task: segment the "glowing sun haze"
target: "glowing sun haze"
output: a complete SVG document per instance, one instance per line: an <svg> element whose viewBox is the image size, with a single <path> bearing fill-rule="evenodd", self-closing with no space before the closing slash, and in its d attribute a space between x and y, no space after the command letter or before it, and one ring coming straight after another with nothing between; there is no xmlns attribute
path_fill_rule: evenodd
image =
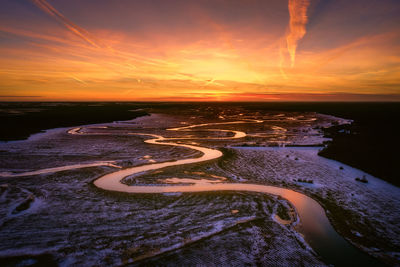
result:
<svg viewBox="0 0 400 267"><path fill-rule="evenodd" d="M2 0L0 12L0 101L90 101L94 100L139 101L294 101L400 101L400 7L400 1L394 0L169 0L136 1L128 0Z"/></svg>

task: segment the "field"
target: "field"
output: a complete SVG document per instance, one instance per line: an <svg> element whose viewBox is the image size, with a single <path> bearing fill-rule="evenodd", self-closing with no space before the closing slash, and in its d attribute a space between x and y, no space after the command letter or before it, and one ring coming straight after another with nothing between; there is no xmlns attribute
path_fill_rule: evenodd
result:
<svg viewBox="0 0 400 267"><path fill-rule="evenodd" d="M166 105L149 107L148 103L139 107L151 115L130 120L53 129L21 141L0 143L0 261L4 266L26 263L42 263L58 265L176 265L227 265L266 264L273 266L292 265L326 265L324 261L298 232L301 223L291 202L273 195L243 192L217 192L146 194L132 194L112 192L100 189L93 185L93 181L105 174L130 167L201 156L200 152L188 148L147 144L142 141L150 138L140 134L154 134L172 138L185 137L178 142L219 149L225 154L220 158L202 163L177 166L138 174L126 178L123 182L132 186L161 184L167 178L214 179L226 178L225 183L248 183L288 188L311 197L322 205L331 223L340 234L361 250L389 265L400 264L400 234L400 189L367 173L317 155L331 139L324 137L326 128L351 123L350 120L304 110L294 111L249 109L238 104L230 107L204 104L176 112L176 107ZM26 172L79 164L97 163L101 166L82 168L24 176ZM165 129L206 123L215 125L199 126L188 131L170 131ZM244 138L230 139L233 135L232 131L241 131L247 134ZM74 127L79 134L67 133ZM369 183L357 181L365 176ZM105 161L113 163L101 165Z"/></svg>

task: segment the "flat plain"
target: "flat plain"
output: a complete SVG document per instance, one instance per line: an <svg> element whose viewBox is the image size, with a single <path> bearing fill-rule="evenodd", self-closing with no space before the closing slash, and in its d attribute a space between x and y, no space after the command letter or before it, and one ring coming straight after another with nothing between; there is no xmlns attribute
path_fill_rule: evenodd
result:
<svg viewBox="0 0 400 267"><path fill-rule="evenodd" d="M292 203L276 195L246 192L218 191L189 193L133 194L114 192L97 188L92 182L106 174L138 166L201 157L201 152L188 148L143 143L153 135L159 135L165 138L180 138L177 143L218 149L224 154L220 158L199 163L174 166L127 176L120 182L132 186L170 185L168 179L175 178L178 184L190 184L192 180L266 185L289 189L313 198L325 209L327 217L338 233L359 250L377 259L380 264L395 265L399 263L400 209L400 189L369 174L336 161L324 158L318 155L328 142L323 129L330 126L350 124L350 120L314 112L250 111L235 107L230 109L200 106L180 113L168 112L154 108L147 111L149 115L130 120L57 128L33 135L27 140L0 143L0 261L4 266L28 263L63 265L183 265L235 265L258 264L273 266L306 265L323 265L330 264L316 252L299 230L302 223ZM235 138L235 131L245 133L245 137ZM178 131L167 130L178 127L182 129ZM363 177L368 183L360 182Z"/></svg>

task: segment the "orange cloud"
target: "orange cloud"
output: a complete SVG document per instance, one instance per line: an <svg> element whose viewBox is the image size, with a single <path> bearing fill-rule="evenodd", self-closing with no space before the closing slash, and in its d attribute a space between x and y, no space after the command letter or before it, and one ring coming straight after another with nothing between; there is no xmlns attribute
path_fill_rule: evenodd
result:
<svg viewBox="0 0 400 267"><path fill-rule="evenodd" d="M329 27L319 26L317 18L313 23L315 27L307 29L307 39L302 44L302 53L296 52L297 45L306 33L308 0L290 0L289 3L276 1L280 6L282 14L287 14L289 5L289 24L284 36L286 18L280 15L276 17L280 23L271 23L263 29L235 22L240 13L235 13L225 21L215 14L211 16L207 10L190 13L194 20L202 23L186 26L175 22L175 26L164 27L164 20L154 21L150 28L141 29L138 25L130 25L131 18L119 21L120 11L117 17L101 17L112 21L117 20L126 27L108 28L108 23L96 23L91 16L90 26L83 24L78 26L56 9L44 0L32 0L35 4L34 9L39 8L45 12L34 12L25 20L2 21L0 28L1 37L10 41L0 43L0 95L7 96L43 96L42 100L124 100L128 101L143 100L196 100L269 101L330 99L377 99L379 94L388 96L398 93L400 81L400 36L397 29L386 28L376 33L342 36L338 42L330 42L331 34ZM85 6L83 0L76 5L88 17L94 5ZM255 11L261 13L259 25L265 25L263 10ZM335 95L335 92L350 92L354 94ZM55 19L53 24L48 23L48 15ZM60 29L56 22L60 22L64 26ZM236 23L230 26L229 18ZM99 9L93 15L99 16ZM156 18L155 14L146 20ZM369 95L363 98L359 94ZM296 63L296 68L290 68Z"/></svg>
<svg viewBox="0 0 400 267"><path fill-rule="evenodd" d="M288 33L287 32L286 38L287 48L290 55L291 63L291 67L294 67L295 61L296 52L298 41L302 39L306 33L306 25L308 20L307 15L307 9L309 5L309 0L289 0L288 5L289 13L290 17Z"/></svg>

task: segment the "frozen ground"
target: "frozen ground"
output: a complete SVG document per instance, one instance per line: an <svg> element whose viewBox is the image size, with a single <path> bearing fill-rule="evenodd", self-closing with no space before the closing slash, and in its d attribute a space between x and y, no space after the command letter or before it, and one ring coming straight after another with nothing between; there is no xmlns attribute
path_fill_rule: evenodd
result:
<svg viewBox="0 0 400 267"><path fill-rule="evenodd" d="M361 171L332 160L326 159L317 155L319 148L235 148L236 156L225 168L236 176L255 181L291 188L304 193L318 200L328 211L328 215L338 231L351 240L355 244L372 254L381 258L391 259L399 264L400 232L400 189L384 181L371 176ZM364 183L354 180L365 176L369 183ZM298 182L299 179L313 180L313 184Z"/></svg>
<svg viewBox="0 0 400 267"><path fill-rule="evenodd" d="M115 166L98 166L19 177L0 177L0 265L15 265L24 261L39 262L47 261L66 266L83 264L88 266L129 264L138 265L233 265L260 264L274 266L307 265L324 265L315 253L304 244L295 229L295 219L290 216L291 204L276 197L252 193L221 192L154 195L133 195L106 192L94 187L91 182L104 174L115 171ZM315 198L324 206L337 229L354 243L392 263L398 262L399 214L400 193L397 188L367 175L368 184L357 182L354 178L365 174L342 164L317 156L317 148L228 148L233 146L304 145L317 145L325 141L319 127L346 122L333 117L311 113L236 114L212 120L193 115L174 116L158 114L137 119L133 121L82 127L81 131L89 135L72 135L67 133L69 129L56 129L37 135L26 141L4 143L0 145L0 173L19 173L77 164L89 164L100 161L110 161L122 168L157 162L200 156L191 149L143 144L144 137L128 134L137 132L162 135L168 137L187 136L185 143L195 142L205 146L224 147L225 156L219 160L190 166L178 166L132 178L129 182L150 184L163 178L182 177L197 179L224 176L232 182L237 181L276 185L297 190ZM194 137L231 137L233 133L205 131L182 132L166 131L165 128L211 122L232 121L240 119L260 119L265 122L259 124L221 125L217 129L238 130L248 133L244 140L189 140ZM313 179L313 184L301 183L293 179Z"/></svg>

